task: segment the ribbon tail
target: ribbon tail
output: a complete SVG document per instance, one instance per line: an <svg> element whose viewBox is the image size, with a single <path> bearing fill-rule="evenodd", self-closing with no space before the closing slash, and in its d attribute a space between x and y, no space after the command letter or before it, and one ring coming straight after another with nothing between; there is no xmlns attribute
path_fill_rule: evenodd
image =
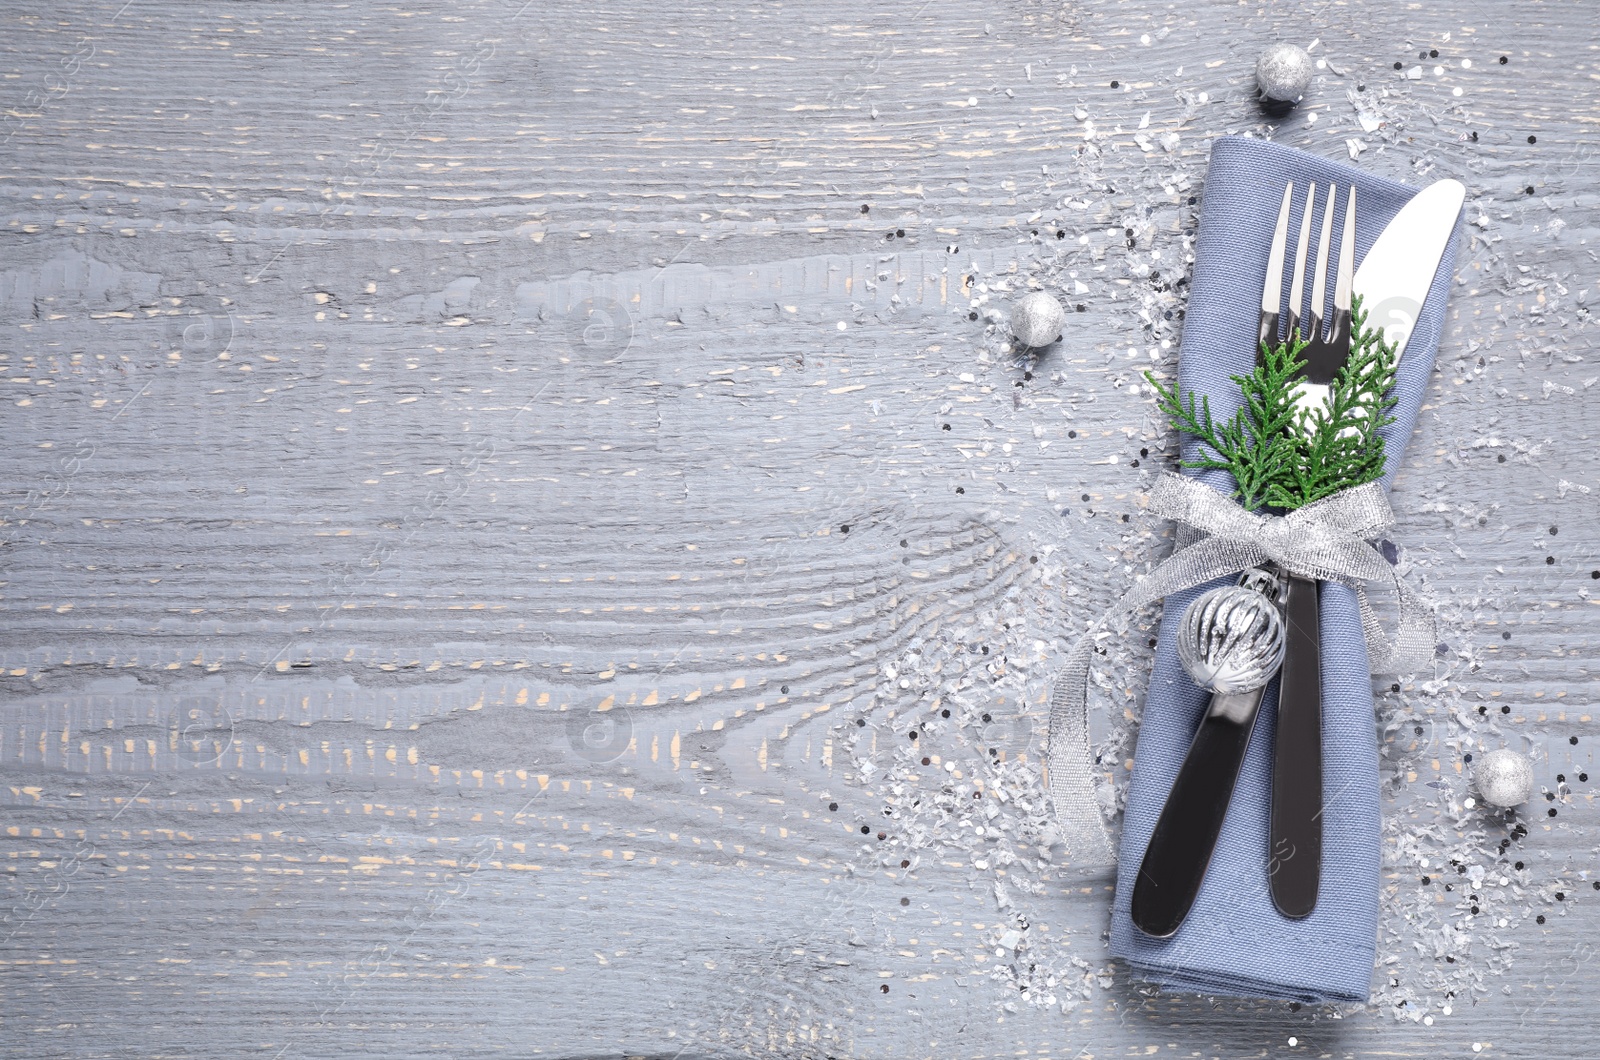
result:
<svg viewBox="0 0 1600 1060"><path fill-rule="evenodd" d="M1369 655L1369 663L1373 675L1411 672L1427 664L1433 657L1437 640L1437 623L1433 608L1395 571L1389 576L1397 596L1399 611L1398 629L1393 639L1386 637L1361 583L1354 584Z"/></svg>
<svg viewBox="0 0 1600 1060"><path fill-rule="evenodd" d="M1087 706L1088 681L1094 642L1092 630L1074 645L1051 694L1048 733L1047 762L1050 795L1058 829L1070 855L1085 868L1105 868L1115 864L1116 859L1095 792Z"/></svg>
<svg viewBox="0 0 1600 1060"><path fill-rule="evenodd" d="M1107 625L1173 593L1257 565L1267 556L1255 546L1220 538L1210 538L1176 553L1133 586L1084 633L1074 645L1051 693L1047 759L1049 790L1059 830L1070 854L1082 868L1103 868L1115 865L1116 857L1095 792L1093 759L1089 733L1088 684L1096 637Z"/></svg>

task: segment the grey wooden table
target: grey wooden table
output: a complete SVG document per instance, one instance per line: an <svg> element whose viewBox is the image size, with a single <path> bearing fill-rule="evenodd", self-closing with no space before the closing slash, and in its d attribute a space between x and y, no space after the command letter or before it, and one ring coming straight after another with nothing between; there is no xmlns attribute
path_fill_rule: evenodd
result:
<svg viewBox="0 0 1600 1060"><path fill-rule="evenodd" d="M1594 772L1600 495L1595 384L1597 19L1586 5L1109 3L603 5L587 10L516 0L427 6L114 2L8 5L0 38L4 491L0 729L0 1043L6 1056L1090 1057L1094 1056L1593 1056L1600 899ZM1138 499L1174 451L1138 371L1173 367L1208 142L1229 131L1272 138L1414 182L1452 175L1467 183L1470 227L1434 389L1395 492L1404 565L1442 600L1448 650L1434 671L1379 685L1386 815L1384 921L1371 1005L1334 1010L1155 993L1106 956L1107 882L1075 880L1049 842L1038 779L1045 693L1065 643L1170 545ZM1514 824L1465 810L1464 754L1502 744L1534 755L1539 793ZM1096 727L1114 797L1125 783L1148 656L1129 649L1101 674ZM1306 103L1282 119L1261 113L1250 90L1255 55L1281 37L1324 59ZM1073 306L1063 340L1035 359L1010 351L996 311L1035 286Z"/></svg>

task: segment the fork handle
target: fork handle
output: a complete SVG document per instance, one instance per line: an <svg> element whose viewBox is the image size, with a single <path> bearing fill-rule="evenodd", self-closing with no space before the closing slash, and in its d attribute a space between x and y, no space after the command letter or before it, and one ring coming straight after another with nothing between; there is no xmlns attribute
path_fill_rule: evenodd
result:
<svg viewBox="0 0 1600 1060"><path fill-rule="evenodd" d="M1290 576L1285 604L1286 652L1281 672L1276 720L1270 825L1269 876L1273 904L1285 916L1298 919L1309 915L1316 905L1319 887L1322 838L1322 767L1319 587L1316 580Z"/></svg>

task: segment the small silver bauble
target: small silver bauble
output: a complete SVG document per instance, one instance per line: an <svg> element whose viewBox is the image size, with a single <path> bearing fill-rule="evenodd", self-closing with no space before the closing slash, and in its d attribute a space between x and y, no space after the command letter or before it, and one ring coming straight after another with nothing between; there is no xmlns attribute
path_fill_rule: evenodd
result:
<svg viewBox="0 0 1600 1060"><path fill-rule="evenodd" d="M1012 331L1020 343L1026 347L1043 347L1053 342L1060 336L1065 318L1065 311L1057 299L1044 292L1031 292L1018 299L1012 308L1010 320Z"/></svg>
<svg viewBox="0 0 1600 1060"><path fill-rule="evenodd" d="M1533 785L1533 772L1531 763L1526 756L1505 747L1488 752L1474 763L1472 774L1473 782L1484 802L1496 807L1507 808L1522 804L1531 796Z"/></svg>
<svg viewBox="0 0 1600 1060"><path fill-rule="evenodd" d="M1216 693L1233 694L1252 691L1265 685L1281 667L1285 652L1285 632L1277 606L1268 598L1255 590L1236 585L1209 590L1191 603L1183 615L1176 639L1179 659L1198 686Z"/></svg>
<svg viewBox="0 0 1600 1060"><path fill-rule="evenodd" d="M1293 44L1279 43L1268 48L1259 58L1256 69L1256 77L1261 94L1265 99L1285 103L1298 103L1309 86L1314 67L1312 59L1305 50Z"/></svg>

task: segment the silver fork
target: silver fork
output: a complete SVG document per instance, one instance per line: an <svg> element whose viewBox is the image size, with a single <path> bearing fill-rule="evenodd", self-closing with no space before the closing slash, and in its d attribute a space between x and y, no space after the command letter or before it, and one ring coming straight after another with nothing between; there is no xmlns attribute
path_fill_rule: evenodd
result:
<svg viewBox="0 0 1600 1060"><path fill-rule="evenodd" d="M1286 653L1279 680L1268 854L1270 887L1276 908L1285 916L1299 918L1309 915L1316 905L1320 879L1322 786L1319 588L1317 581L1280 572L1288 580L1284 601ZM1354 266L1355 186L1347 192L1328 333L1324 336L1326 277L1338 187L1327 184L1307 320L1301 316L1304 276L1317 188L1314 182L1306 190L1292 275L1286 339L1298 334L1309 342L1301 354L1307 362L1297 389L1297 403L1305 416L1326 404L1329 387L1349 356L1351 291ZM1293 185L1287 184L1275 229L1263 294L1259 336L1262 343L1278 343L1282 315L1279 302Z"/></svg>
<svg viewBox="0 0 1600 1060"><path fill-rule="evenodd" d="M1294 182L1286 184L1270 250L1262 301L1259 341L1273 343L1298 332L1309 341L1303 353L1307 364L1298 397L1303 408L1310 410L1312 403L1325 404L1330 384L1349 355L1351 295L1354 269L1355 186L1348 188L1335 283L1331 330L1324 336L1325 283L1337 188L1329 185L1318 242L1318 254L1313 277L1308 329L1301 316L1303 285L1316 189L1314 182L1307 187L1291 279L1287 333L1281 337L1281 286Z"/></svg>

